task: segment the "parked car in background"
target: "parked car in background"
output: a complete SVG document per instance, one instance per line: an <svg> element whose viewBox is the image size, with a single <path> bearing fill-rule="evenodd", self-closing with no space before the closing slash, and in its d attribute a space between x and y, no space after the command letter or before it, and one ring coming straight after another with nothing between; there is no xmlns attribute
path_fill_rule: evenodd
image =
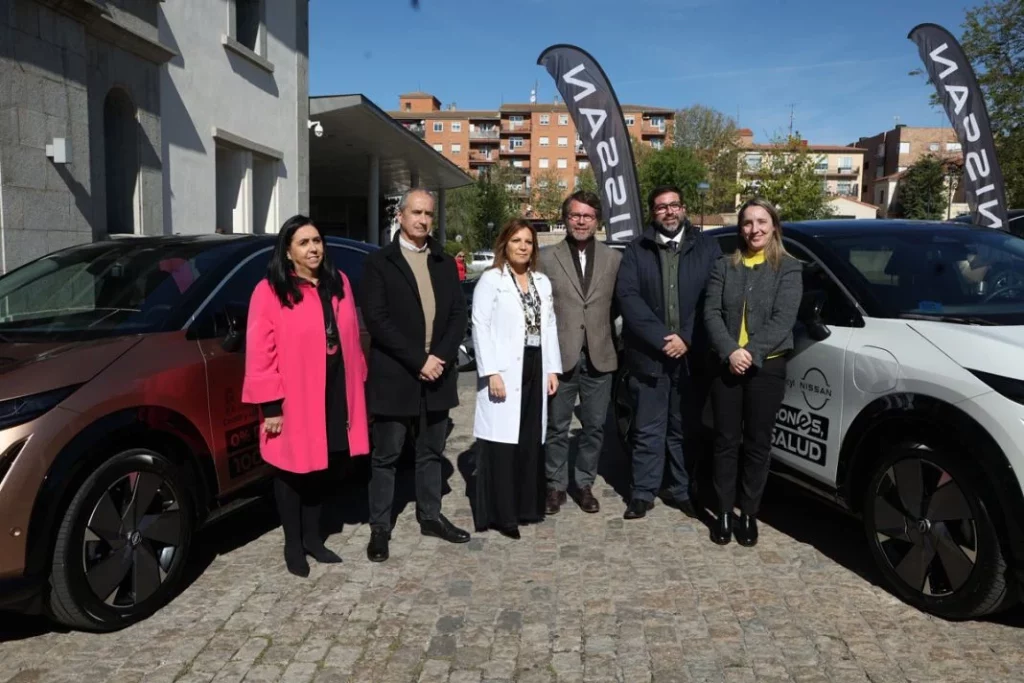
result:
<svg viewBox="0 0 1024 683"><path fill-rule="evenodd" d="M241 402L247 308L253 289L266 272L275 236L122 237L52 253L0 277L0 606L45 614L70 627L102 631L117 629L152 614L176 594L196 529L248 499L270 473L258 450L258 410ZM365 256L378 247L339 238L327 238L327 252L358 292Z"/></svg>
<svg viewBox="0 0 1024 683"><path fill-rule="evenodd" d="M466 266L468 273L474 273L479 274L491 267L494 261L494 255L493 251L487 250L473 252L467 260Z"/></svg>
<svg viewBox="0 0 1024 683"><path fill-rule="evenodd" d="M1024 209L1010 209L1008 212L1008 230L1012 233L1019 236L1024 236ZM973 222L970 214L962 214L952 219L952 221L961 223L970 224Z"/></svg>
<svg viewBox="0 0 1024 683"><path fill-rule="evenodd" d="M861 518L869 552L889 589L913 606L949 619L977 618L1017 603L1024 578L1024 239L1005 232L957 223L884 220L834 220L783 225L786 249L804 264L804 296L795 333L795 349L789 361L785 400L776 417L771 472L799 485ZM727 255L737 248L736 228L708 229ZM630 430L631 405L625 392L618 392L615 403L620 430Z"/></svg>

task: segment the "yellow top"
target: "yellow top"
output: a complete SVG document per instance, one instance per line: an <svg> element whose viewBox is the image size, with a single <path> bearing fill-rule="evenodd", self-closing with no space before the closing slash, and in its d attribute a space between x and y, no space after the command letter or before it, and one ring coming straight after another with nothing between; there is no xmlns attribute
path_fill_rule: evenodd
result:
<svg viewBox="0 0 1024 683"><path fill-rule="evenodd" d="M752 268L756 265L763 264L765 261L764 251L760 251L752 255L748 255L744 254L742 261L743 265L748 268ZM749 338L746 325L746 301L744 301L744 307L741 319L741 325L738 342L740 347L745 347L749 341ZM779 353L768 356L767 359L778 357L784 354Z"/></svg>

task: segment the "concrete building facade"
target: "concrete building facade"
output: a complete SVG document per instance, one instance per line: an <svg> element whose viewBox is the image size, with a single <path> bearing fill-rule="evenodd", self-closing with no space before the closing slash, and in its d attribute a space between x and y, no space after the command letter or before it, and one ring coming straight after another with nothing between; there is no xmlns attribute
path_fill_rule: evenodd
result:
<svg viewBox="0 0 1024 683"><path fill-rule="evenodd" d="M160 93L164 110L163 127L164 190L169 199L164 208L164 224L166 233L273 233L291 215L308 211L309 136L308 113L308 0L205 0L201 2L172 2L160 4L160 39L177 53L160 75Z"/></svg>
<svg viewBox="0 0 1024 683"><path fill-rule="evenodd" d="M175 53L158 36L158 0L0 0L0 273L52 251L119 233L161 234L164 198L162 189L160 69Z"/></svg>

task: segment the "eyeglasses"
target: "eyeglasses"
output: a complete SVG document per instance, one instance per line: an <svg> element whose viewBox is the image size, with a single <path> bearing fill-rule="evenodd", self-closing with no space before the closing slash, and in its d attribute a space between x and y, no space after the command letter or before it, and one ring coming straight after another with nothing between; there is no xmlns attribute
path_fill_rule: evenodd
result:
<svg viewBox="0 0 1024 683"><path fill-rule="evenodd" d="M570 213L567 216L569 220L581 222L588 222L596 220L597 216L594 214Z"/></svg>
<svg viewBox="0 0 1024 683"><path fill-rule="evenodd" d="M654 207L654 213L663 213L669 210L678 211L683 208L683 204L680 202L674 202L666 204L656 204Z"/></svg>

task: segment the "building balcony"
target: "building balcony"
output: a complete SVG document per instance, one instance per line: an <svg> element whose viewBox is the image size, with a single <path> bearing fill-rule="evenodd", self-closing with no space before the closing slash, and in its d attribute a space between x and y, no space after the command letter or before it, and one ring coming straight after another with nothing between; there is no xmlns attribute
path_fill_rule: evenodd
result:
<svg viewBox="0 0 1024 683"><path fill-rule="evenodd" d="M472 150L469 155L469 159L470 163L497 163L499 156L498 151L480 152L482 151Z"/></svg>
<svg viewBox="0 0 1024 683"><path fill-rule="evenodd" d="M408 131L412 133L421 139L425 137L425 126L421 124L408 124L404 126Z"/></svg>
<svg viewBox="0 0 1024 683"><path fill-rule="evenodd" d="M507 144L502 144L499 152L503 155L530 156L530 144L525 144L518 147L513 147Z"/></svg>
<svg viewBox="0 0 1024 683"><path fill-rule="evenodd" d="M501 128L501 133L504 134L530 133L531 129L531 122L529 121L518 122L508 121L502 121Z"/></svg>
<svg viewBox="0 0 1024 683"><path fill-rule="evenodd" d="M646 122L644 122L641 127L641 135L647 135L658 136L667 134L668 125L667 124L659 126L650 124Z"/></svg>
<svg viewBox="0 0 1024 683"><path fill-rule="evenodd" d="M469 136L470 141L490 141L499 139L500 133L499 128L495 127L494 128L481 130L476 130L470 131Z"/></svg>
<svg viewBox="0 0 1024 683"><path fill-rule="evenodd" d="M843 168L839 168L829 171L829 175L833 175L849 177L856 177L860 171L860 167L845 167Z"/></svg>

